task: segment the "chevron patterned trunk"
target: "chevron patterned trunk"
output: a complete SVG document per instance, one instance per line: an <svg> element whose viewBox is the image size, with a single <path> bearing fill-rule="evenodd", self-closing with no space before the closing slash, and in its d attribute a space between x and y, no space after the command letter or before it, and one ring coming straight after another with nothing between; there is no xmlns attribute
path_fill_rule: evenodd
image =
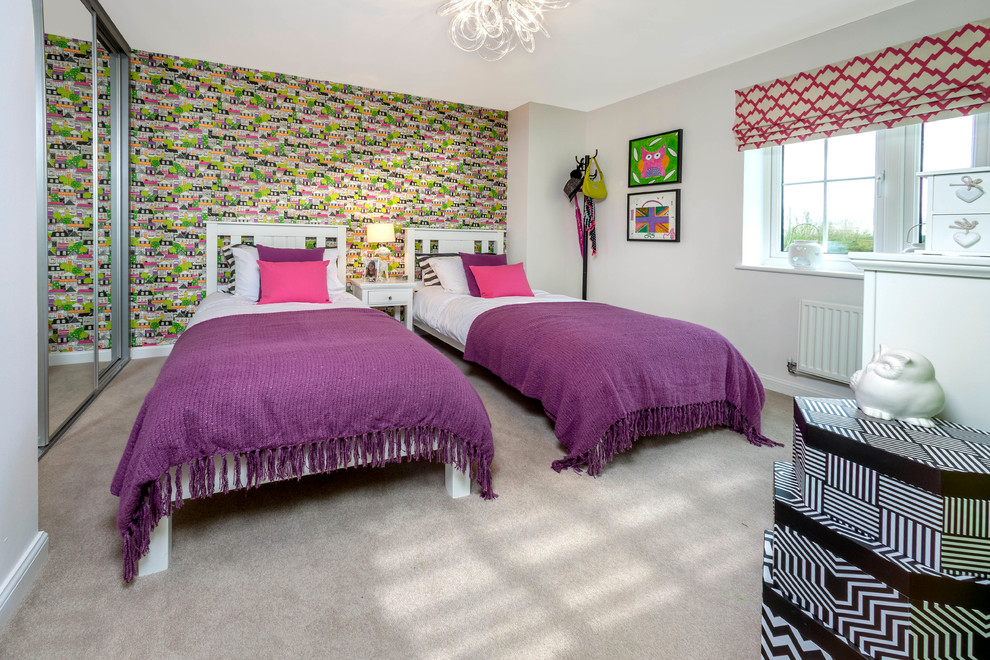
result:
<svg viewBox="0 0 990 660"><path fill-rule="evenodd" d="M851 527L933 569L950 575L990 577L990 433L939 420L931 428L872 418L860 412L853 400L796 398L795 403L794 462L803 501L809 507Z"/></svg>
<svg viewBox="0 0 990 660"><path fill-rule="evenodd" d="M990 659L990 556L986 556L987 498L990 494L990 434L941 422L933 430L919 431L918 427L864 417L851 400L795 399L794 464L775 463L775 527L766 537L762 642L763 658L899 658ZM947 543L946 538L963 538L962 542ZM971 470L960 469L962 459Z"/></svg>

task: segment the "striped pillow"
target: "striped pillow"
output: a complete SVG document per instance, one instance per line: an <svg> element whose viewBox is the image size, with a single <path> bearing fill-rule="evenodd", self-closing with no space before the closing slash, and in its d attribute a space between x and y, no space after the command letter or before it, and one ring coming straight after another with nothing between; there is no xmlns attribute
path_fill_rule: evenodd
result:
<svg viewBox="0 0 990 660"><path fill-rule="evenodd" d="M233 251L234 248L245 248L254 253L256 249L254 245L243 243L232 245L225 245L221 246L221 262L219 266L222 272L225 267L228 277L224 286L218 286L218 291L232 295L237 295L236 282L236 260ZM251 254L256 259L256 254Z"/></svg>
<svg viewBox="0 0 990 660"><path fill-rule="evenodd" d="M221 269L225 269L228 275L226 285L218 287L219 291L233 295L236 291L236 270L234 266L234 258L231 245L223 245L221 248L221 260L220 265Z"/></svg>
<svg viewBox="0 0 990 660"><path fill-rule="evenodd" d="M459 256L459 253L424 253L416 256L417 263L421 272L421 275L424 286L440 285L440 281L437 275L427 262L429 259L437 257L446 257Z"/></svg>

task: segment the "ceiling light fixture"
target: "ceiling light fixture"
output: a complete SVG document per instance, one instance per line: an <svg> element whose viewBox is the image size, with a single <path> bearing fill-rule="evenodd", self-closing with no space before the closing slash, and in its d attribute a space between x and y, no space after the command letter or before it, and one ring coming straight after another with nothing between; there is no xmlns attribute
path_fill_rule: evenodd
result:
<svg viewBox="0 0 990 660"><path fill-rule="evenodd" d="M570 4L569 0L451 0L436 10L439 17L452 15L449 36L454 45L467 52L478 52L482 58L491 61L499 60L519 45L531 54L535 46L535 32L542 32L549 38L549 33L543 24L543 11L564 8Z"/></svg>

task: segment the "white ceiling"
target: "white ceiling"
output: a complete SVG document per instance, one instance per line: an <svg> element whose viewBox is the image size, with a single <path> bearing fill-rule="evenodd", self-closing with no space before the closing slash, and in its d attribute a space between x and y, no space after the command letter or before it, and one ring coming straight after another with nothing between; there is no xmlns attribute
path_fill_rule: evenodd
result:
<svg viewBox="0 0 990 660"><path fill-rule="evenodd" d="M498 62L486 62L476 54L459 52L447 39L448 20L435 14L441 0L100 0L131 48L508 110L530 101L588 111L904 4L908 0L624 0L573 0L568 8L548 12L546 23L552 39L539 34L534 54L516 50ZM61 6L76 0L46 0L46 19L53 27Z"/></svg>

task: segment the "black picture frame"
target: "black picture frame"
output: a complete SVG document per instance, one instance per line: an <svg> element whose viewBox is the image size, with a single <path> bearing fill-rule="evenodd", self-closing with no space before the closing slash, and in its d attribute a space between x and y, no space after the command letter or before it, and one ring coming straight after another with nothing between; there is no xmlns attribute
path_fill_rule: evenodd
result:
<svg viewBox="0 0 990 660"><path fill-rule="evenodd" d="M680 242L682 234L682 226L680 212L680 188L627 193L626 241L668 242L673 243Z"/></svg>
<svg viewBox="0 0 990 660"><path fill-rule="evenodd" d="M683 129L676 129L630 140L627 157L628 175L628 188L678 184L682 182L683 159ZM660 159L659 164L650 163L655 156ZM650 148L649 155L644 157L644 148ZM659 170L652 177L645 174Z"/></svg>

